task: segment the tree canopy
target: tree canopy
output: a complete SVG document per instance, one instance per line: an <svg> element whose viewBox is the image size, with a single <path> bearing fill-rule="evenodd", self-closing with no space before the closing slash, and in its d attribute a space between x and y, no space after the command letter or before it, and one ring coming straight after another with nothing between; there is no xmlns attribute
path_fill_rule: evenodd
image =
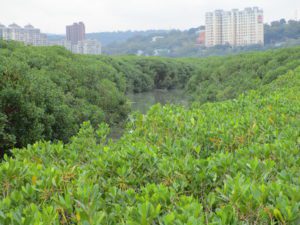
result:
<svg viewBox="0 0 300 225"><path fill-rule="evenodd" d="M14 147L21 147L39 140L61 140L68 143L70 137L77 133L80 125L85 121L90 121L93 127L97 128L98 124L105 122L112 125L125 121L130 111L130 106L127 100L126 93L131 92L143 92L155 89L184 89L188 95L194 96L191 100L203 103L210 101L220 101L233 98L249 90L256 89L271 82L281 75L296 68L299 64L300 57L299 48L293 48L251 53L225 57L211 57L204 59L189 58L185 59L175 59L155 57L120 56L116 57L75 55L60 47L37 47L25 46L16 42L1 42L0 43L0 146L1 152Z"/></svg>

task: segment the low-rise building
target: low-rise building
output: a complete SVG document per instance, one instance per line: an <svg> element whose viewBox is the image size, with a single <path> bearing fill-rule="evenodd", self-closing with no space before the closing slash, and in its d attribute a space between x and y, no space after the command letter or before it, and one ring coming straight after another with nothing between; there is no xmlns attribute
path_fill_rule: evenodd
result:
<svg viewBox="0 0 300 225"><path fill-rule="evenodd" d="M48 45L51 46L62 46L73 53L78 54L83 54L100 55L101 53L102 48L101 47L101 43L95 40L88 40L78 41L77 44L74 44L70 41L66 40L62 40L60 41L54 41L48 42Z"/></svg>
<svg viewBox="0 0 300 225"><path fill-rule="evenodd" d="M77 44L80 50L79 54L90 54L97 55L101 54L101 46L100 42L99 42L95 40L85 40L78 42L78 44Z"/></svg>
<svg viewBox="0 0 300 225"><path fill-rule="evenodd" d="M199 35L197 39L197 44L201 46L204 45L205 45L205 43L206 35L205 30L200 30L198 34L199 34Z"/></svg>

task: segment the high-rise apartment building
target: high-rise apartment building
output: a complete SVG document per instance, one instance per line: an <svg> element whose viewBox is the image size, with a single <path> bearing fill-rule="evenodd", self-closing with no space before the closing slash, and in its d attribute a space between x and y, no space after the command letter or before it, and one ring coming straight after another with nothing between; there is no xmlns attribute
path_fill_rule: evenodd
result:
<svg viewBox="0 0 300 225"><path fill-rule="evenodd" d="M101 54L101 43L95 40L86 40L85 37L85 26L83 22L78 22L80 23L73 23L73 25L67 26L66 27L66 41L64 41L63 46L67 47L66 48L74 53L79 54L93 54L97 55Z"/></svg>
<svg viewBox="0 0 300 225"><path fill-rule="evenodd" d="M35 28L31 25L28 25L24 27L22 27L14 23L7 27L1 24L0 25L0 39L7 40L11 40L23 42L23 43L36 46L42 46L47 45L47 38L46 34L41 33L39 29Z"/></svg>
<svg viewBox="0 0 300 225"><path fill-rule="evenodd" d="M215 12L211 13L206 13L206 46L210 46L221 45L222 43L222 11L220 10L216 10Z"/></svg>
<svg viewBox="0 0 300 225"><path fill-rule="evenodd" d="M264 45L264 33L263 14L263 10L256 7L253 8L247 8L241 11L234 9L230 11L217 10L213 12L209 12L205 14L206 26L206 40L205 45L208 47L219 45L244 46L247 45L259 44Z"/></svg>
<svg viewBox="0 0 300 225"><path fill-rule="evenodd" d="M85 39L85 26L83 22L78 22L80 23L73 23L73 25L66 26L66 38L68 42L69 40L72 44L76 44L80 41L86 40Z"/></svg>

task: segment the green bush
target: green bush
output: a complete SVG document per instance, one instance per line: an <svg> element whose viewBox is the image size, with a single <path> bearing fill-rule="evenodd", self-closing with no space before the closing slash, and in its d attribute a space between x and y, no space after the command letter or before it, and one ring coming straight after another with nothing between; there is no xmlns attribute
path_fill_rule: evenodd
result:
<svg viewBox="0 0 300 225"><path fill-rule="evenodd" d="M230 100L218 103L194 104L189 110L179 106L154 106L146 115L138 114L131 116L125 132L119 141L114 142L107 140L108 126L103 124L95 131L89 122L83 123L79 132L68 144L40 141L21 150L13 150L14 159L6 156L0 167L0 224L7 224L233 224L300 224L300 218L300 157L299 141L300 121L300 66L258 90L241 95L235 100Z"/></svg>

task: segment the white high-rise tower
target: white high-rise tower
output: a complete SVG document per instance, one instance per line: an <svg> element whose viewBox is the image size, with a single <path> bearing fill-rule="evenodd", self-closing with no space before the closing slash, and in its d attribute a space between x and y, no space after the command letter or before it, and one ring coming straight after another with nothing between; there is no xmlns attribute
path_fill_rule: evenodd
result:
<svg viewBox="0 0 300 225"><path fill-rule="evenodd" d="M206 46L209 47L220 45L243 46L248 45L259 44L264 45L264 30L263 15L263 11L257 7L253 8L247 8L241 11L234 9L230 11L217 10L213 12L206 13Z"/></svg>

